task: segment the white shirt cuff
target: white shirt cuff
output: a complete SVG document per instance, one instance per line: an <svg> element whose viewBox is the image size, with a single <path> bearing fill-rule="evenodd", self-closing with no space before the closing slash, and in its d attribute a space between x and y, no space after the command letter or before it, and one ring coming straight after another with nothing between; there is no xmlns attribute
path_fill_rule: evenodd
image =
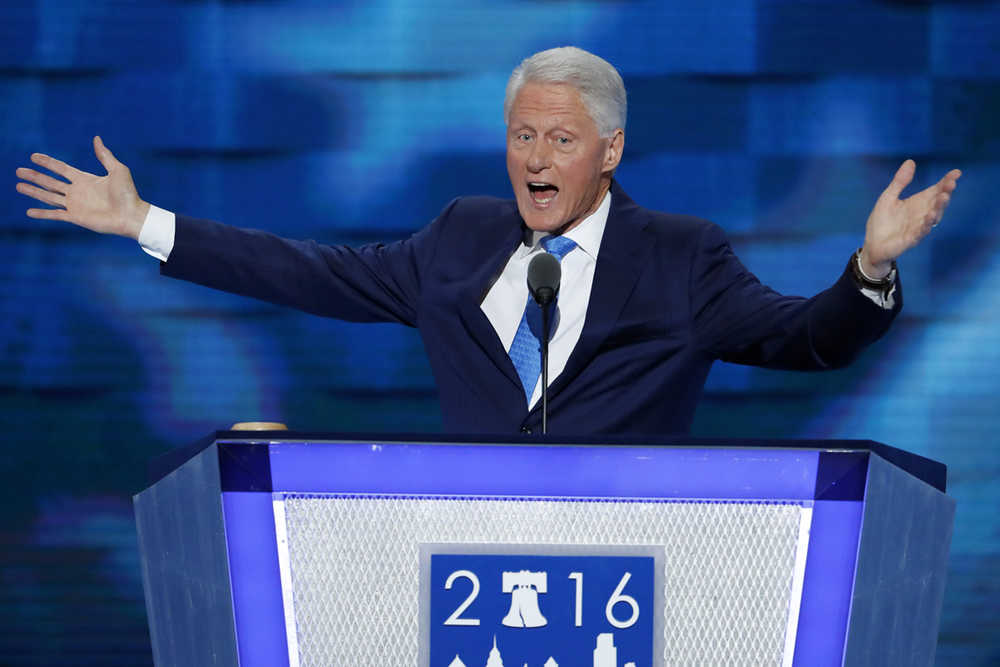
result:
<svg viewBox="0 0 1000 667"><path fill-rule="evenodd" d="M167 261L174 244L176 223L174 213L151 205L138 236L138 243L145 252L163 262Z"/></svg>
<svg viewBox="0 0 1000 667"><path fill-rule="evenodd" d="M886 310L890 310L894 308L895 304L895 297L896 286L894 283L887 294L878 290L867 288L860 288L861 293L877 305Z"/></svg>

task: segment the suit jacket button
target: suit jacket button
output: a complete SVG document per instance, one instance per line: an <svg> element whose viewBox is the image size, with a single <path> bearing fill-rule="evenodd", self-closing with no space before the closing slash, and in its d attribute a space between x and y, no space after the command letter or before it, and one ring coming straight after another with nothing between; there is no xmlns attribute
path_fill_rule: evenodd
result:
<svg viewBox="0 0 1000 667"><path fill-rule="evenodd" d="M530 427L526 426L522 426L520 430L521 433L526 434L530 434L532 433L532 429Z"/></svg>

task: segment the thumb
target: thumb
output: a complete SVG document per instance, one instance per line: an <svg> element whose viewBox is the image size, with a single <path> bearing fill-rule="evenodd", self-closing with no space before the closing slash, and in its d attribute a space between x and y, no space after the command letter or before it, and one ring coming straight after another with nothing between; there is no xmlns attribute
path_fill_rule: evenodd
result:
<svg viewBox="0 0 1000 667"><path fill-rule="evenodd" d="M906 159L897 171L892 181L886 189L883 194L894 198L898 198L902 192L912 181L915 173L916 165L912 159Z"/></svg>
<svg viewBox="0 0 1000 667"><path fill-rule="evenodd" d="M95 153L98 159L106 170L110 172L112 168L120 164L120 163L111 152L104 144L100 136L95 136L93 141Z"/></svg>

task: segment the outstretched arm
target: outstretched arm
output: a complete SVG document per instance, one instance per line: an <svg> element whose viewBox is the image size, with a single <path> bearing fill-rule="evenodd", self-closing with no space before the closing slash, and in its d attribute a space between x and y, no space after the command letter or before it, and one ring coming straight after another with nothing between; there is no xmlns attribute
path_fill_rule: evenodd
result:
<svg viewBox="0 0 1000 667"><path fill-rule="evenodd" d="M939 223L961 176L961 170L953 169L934 185L905 199L900 199L901 192L912 182L916 168L915 161L908 159L900 167L889 185L879 198L868 219L864 244L861 256L861 267L865 274L873 278L882 278L890 273L892 261L917 244Z"/></svg>
<svg viewBox="0 0 1000 667"><path fill-rule="evenodd" d="M83 171L45 154L35 153L31 155L32 162L62 177L65 181L28 168L17 168L16 176L26 182L17 182L16 191L56 208L31 208L27 210L28 217L67 221L97 232L121 235L137 240L150 205L139 197L128 168L115 158L99 137L94 136L95 154L108 173L103 177Z"/></svg>
<svg viewBox="0 0 1000 667"><path fill-rule="evenodd" d="M162 261L162 273L215 288L323 315L353 321L395 321L415 327L421 272L433 256L439 224L431 224L405 241L354 248L285 239L266 233L171 214L169 249L142 247ZM61 180L27 168L18 168L17 191L56 208L31 208L28 217L67 221L101 233L119 234L138 241L151 206L139 197L128 168L114 157L98 136L94 138L95 153L108 173L104 177L84 172L47 155L32 153L32 161L66 180ZM438 220L448 217L449 207Z"/></svg>

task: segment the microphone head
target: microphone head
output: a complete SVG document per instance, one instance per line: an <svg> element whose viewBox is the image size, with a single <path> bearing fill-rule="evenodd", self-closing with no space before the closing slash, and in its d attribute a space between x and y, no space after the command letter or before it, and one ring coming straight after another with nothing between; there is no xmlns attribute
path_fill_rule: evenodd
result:
<svg viewBox="0 0 1000 667"><path fill-rule="evenodd" d="M530 261L527 274L527 282L530 293L540 306L546 306L554 300L558 292L561 276L561 268L559 260L553 255L547 252L539 253Z"/></svg>

